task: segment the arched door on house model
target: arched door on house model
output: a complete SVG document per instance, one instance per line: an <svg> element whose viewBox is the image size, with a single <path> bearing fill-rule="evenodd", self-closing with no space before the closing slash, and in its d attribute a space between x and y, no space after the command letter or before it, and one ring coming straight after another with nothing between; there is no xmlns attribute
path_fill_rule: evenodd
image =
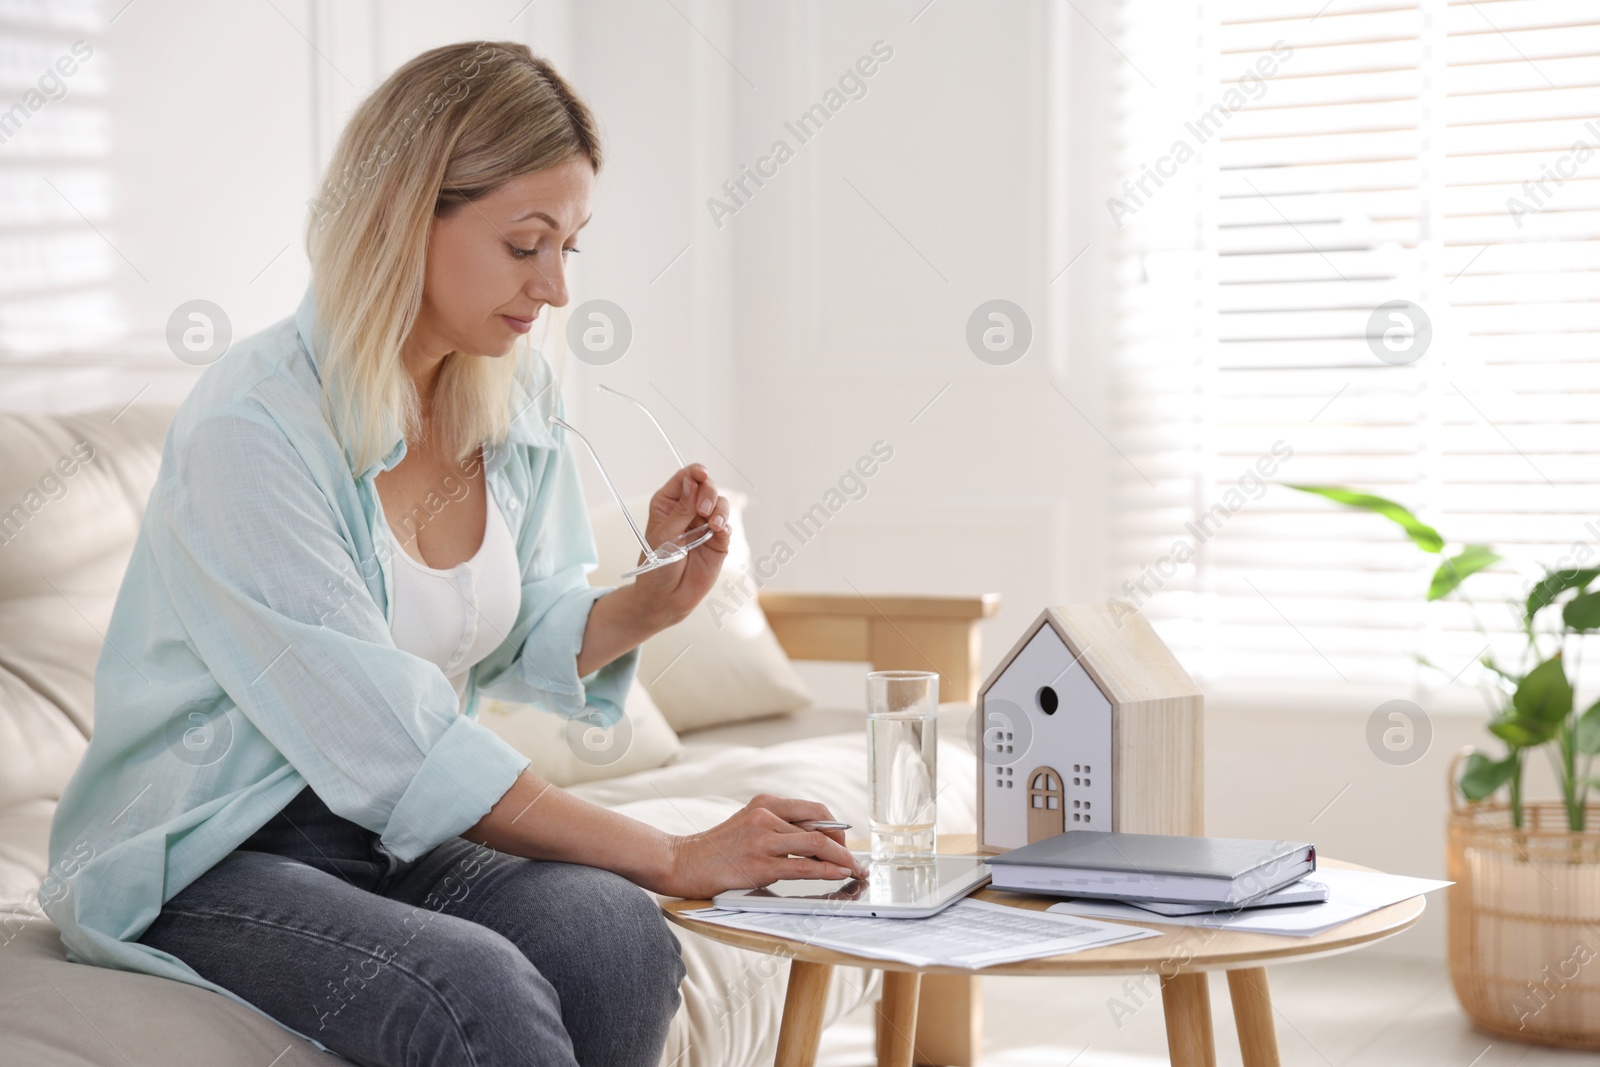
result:
<svg viewBox="0 0 1600 1067"><path fill-rule="evenodd" d="M1065 829L1065 810L1063 784L1060 775L1052 768L1046 766L1035 769L1028 777L1027 839L1030 843L1062 833Z"/></svg>

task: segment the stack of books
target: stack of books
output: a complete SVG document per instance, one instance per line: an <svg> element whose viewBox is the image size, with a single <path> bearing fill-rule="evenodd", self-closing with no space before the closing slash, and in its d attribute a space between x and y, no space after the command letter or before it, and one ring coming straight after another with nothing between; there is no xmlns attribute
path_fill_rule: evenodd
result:
<svg viewBox="0 0 1600 1067"><path fill-rule="evenodd" d="M1316 870L1316 849L1309 843L1072 830L990 858L993 888L1011 891L1121 901L1165 916L1326 901L1327 888L1304 877Z"/></svg>

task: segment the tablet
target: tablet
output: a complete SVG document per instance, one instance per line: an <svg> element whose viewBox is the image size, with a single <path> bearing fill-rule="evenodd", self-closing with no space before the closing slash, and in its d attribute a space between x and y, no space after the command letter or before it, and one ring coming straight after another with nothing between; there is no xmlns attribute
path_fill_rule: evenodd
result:
<svg viewBox="0 0 1600 1067"><path fill-rule="evenodd" d="M758 889L729 890L714 897L715 907L745 911L762 911L892 918L917 918L933 915L990 881L990 871L984 855L940 855L923 859L873 860L868 853L853 853L869 868L867 879L813 880L782 880Z"/></svg>

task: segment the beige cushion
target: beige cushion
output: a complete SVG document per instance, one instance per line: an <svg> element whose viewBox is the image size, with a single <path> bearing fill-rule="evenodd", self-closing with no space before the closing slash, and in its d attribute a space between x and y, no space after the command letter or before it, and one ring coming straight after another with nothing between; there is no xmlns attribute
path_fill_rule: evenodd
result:
<svg viewBox="0 0 1600 1067"><path fill-rule="evenodd" d="M56 416L0 415L0 570L0 720L0 809L31 799L54 798L81 757L92 725L93 669L158 467L164 431L174 409L133 407L119 415L115 410Z"/></svg>
<svg viewBox="0 0 1600 1067"><path fill-rule="evenodd" d="M57 930L46 918L0 913L0 949L6 964L0 968L0 1019L4 1020L0 1041L0 1061L10 1064L70 1064L85 1067L126 1067L130 1064L162 1064L168 1067L265 1067L329 1067L349 1061L314 1048L259 1012L200 987L159 977L67 962Z"/></svg>
<svg viewBox="0 0 1600 1067"><path fill-rule="evenodd" d="M48 866L47 850L50 828L56 806L55 799L36 798L0 809L0 914L8 907L18 907L42 914L38 906L40 885ZM4 934L0 933L0 944L6 940Z"/></svg>
<svg viewBox="0 0 1600 1067"><path fill-rule="evenodd" d="M811 704L813 697L776 639L753 591L753 580L743 584L749 595L739 597L723 587L731 579L735 581L749 570L752 556L743 518L748 496L726 488L731 528L730 548L717 585L683 622L649 638L642 646L639 675L671 726L680 732L723 723L791 712ZM613 500L594 503L589 513L598 549L599 567L589 576L592 585L622 585L621 572L637 564L639 543ZM628 499L630 512L643 528L650 497L646 495Z"/></svg>
<svg viewBox="0 0 1600 1067"><path fill-rule="evenodd" d="M626 696L623 720L612 729L602 729L584 719L568 719L532 706L488 698L480 700L478 719L532 761L531 769L559 788L659 767L676 758L684 747L637 677Z"/></svg>

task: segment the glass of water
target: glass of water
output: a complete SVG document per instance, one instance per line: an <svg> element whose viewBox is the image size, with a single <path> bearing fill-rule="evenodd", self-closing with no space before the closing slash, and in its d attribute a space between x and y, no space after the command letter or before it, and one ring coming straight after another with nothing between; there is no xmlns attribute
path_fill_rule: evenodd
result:
<svg viewBox="0 0 1600 1067"><path fill-rule="evenodd" d="M937 783L936 740L939 677L937 673L916 671L877 671L867 675L868 742L871 849L873 859L890 859L934 855L936 841L935 822Z"/></svg>

